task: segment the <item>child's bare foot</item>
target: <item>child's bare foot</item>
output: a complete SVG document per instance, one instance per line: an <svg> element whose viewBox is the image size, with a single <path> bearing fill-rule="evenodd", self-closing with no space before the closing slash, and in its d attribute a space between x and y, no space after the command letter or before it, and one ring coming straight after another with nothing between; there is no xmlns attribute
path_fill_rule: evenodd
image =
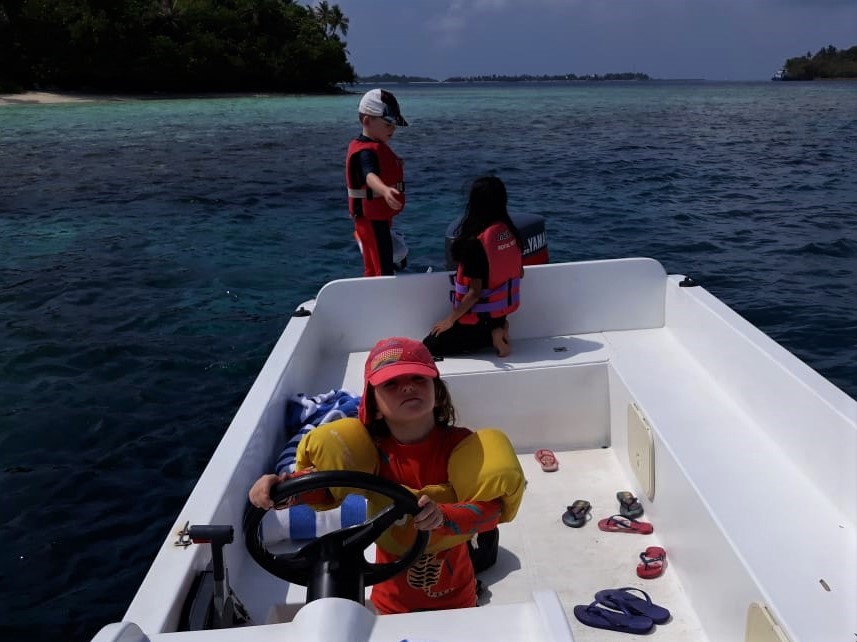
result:
<svg viewBox="0 0 857 642"><path fill-rule="evenodd" d="M505 332L503 328L497 328L492 334L492 343L499 357L507 357L511 352L511 347Z"/></svg>

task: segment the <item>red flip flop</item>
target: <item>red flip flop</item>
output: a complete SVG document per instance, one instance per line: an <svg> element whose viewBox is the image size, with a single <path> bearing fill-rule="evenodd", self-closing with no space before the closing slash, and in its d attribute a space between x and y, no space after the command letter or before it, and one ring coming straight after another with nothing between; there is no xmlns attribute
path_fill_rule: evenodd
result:
<svg viewBox="0 0 857 642"><path fill-rule="evenodd" d="M640 558L642 562L638 564L636 572L639 577L645 579L651 579L661 576L667 565L666 553L664 549L660 547L653 546L647 548L644 552L640 553Z"/></svg>
<svg viewBox="0 0 857 642"><path fill-rule="evenodd" d="M555 454L549 449L539 449L533 454L544 472L554 472L558 470L559 466Z"/></svg>
<svg viewBox="0 0 857 642"><path fill-rule="evenodd" d="M654 529L652 523L638 521L638 520L617 514L610 517L599 520L598 524L598 528L603 531L610 532L620 532L642 534L648 534L652 533Z"/></svg>

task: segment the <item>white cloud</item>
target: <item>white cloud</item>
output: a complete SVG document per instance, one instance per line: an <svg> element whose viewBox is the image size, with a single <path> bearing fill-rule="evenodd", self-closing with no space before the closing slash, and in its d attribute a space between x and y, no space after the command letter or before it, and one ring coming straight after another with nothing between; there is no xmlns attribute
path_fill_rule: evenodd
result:
<svg viewBox="0 0 857 642"><path fill-rule="evenodd" d="M502 13L509 9L516 9L525 7L531 9L537 5L553 5L557 6L575 4L581 0L527 0L526 4L523 0L450 0L442 11L429 20L428 29L440 38L439 44L448 47L454 46L460 42L461 35L477 21L489 14Z"/></svg>
<svg viewBox="0 0 857 642"><path fill-rule="evenodd" d="M458 41L459 36L465 29L467 25L467 17L462 7L463 2L452 2L443 13L436 17L429 20L428 26L429 30L435 32L440 39L439 44L443 46L448 47L455 45Z"/></svg>

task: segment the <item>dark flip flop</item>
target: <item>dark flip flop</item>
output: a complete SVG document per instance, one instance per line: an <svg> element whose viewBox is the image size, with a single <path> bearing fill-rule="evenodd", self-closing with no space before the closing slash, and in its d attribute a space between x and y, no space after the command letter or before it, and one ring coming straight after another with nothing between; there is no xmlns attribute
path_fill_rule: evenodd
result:
<svg viewBox="0 0 857 642"><path fill-rule="evenodd" d="M648 633L654 626L653 620L647 616L634 615L626 611L615 611L604 608L596 601L588 605L580 605L574 606L573 613L578 620L587 626L621 632L640 634Z"/></svg>
<svg viewBox="0 0 857 642"><path fill-rule="evenodd" d="M572 528L579 528L585 525L591 509L590 501L579 499L574 501L572 505L568 506L566 511L562 516L563 523Z"/></svg>
<svg viewBox="0 0 857 642"><path fill-rule="evenodd" d="M619 491L615 494L620 505L620 514L625 517L634 518L641 516L644 512L643 506L631 492L627 491Z"/></svg>
<svg viewBox="0 0 857 642"><path fill-rule="evenodd" d="M644 616L657 624L662 624L669 620L671 616L669 610L652 602L651 598L645 591L632 587L624 587L616 589L609 589L598 591L595 595L596 601L609 607L625 611L635 615ZM642 598L630 592L632 591L642 594Z"/></svg>

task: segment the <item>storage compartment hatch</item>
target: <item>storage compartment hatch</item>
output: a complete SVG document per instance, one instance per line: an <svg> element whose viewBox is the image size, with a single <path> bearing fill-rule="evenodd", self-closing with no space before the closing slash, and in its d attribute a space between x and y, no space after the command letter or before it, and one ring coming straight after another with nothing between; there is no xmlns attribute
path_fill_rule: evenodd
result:
<svg viewBox="0 0 857 642"><path fill-rule="evenodd" d="M752 602L748 608L746 629L745 636L745 642L789 642L788 638L782 630L773 619L768 610L764 605L757 602Z"/></svg>
<svg viewBox="0 0 857 642"><path fill-rule="evenodd" d="M649 424L636 404L632 403L628 405L627 438L628 457L631 469L634 473L641 488L649 500L653 500L655 492L654 446L652 432Z"/></svg>

